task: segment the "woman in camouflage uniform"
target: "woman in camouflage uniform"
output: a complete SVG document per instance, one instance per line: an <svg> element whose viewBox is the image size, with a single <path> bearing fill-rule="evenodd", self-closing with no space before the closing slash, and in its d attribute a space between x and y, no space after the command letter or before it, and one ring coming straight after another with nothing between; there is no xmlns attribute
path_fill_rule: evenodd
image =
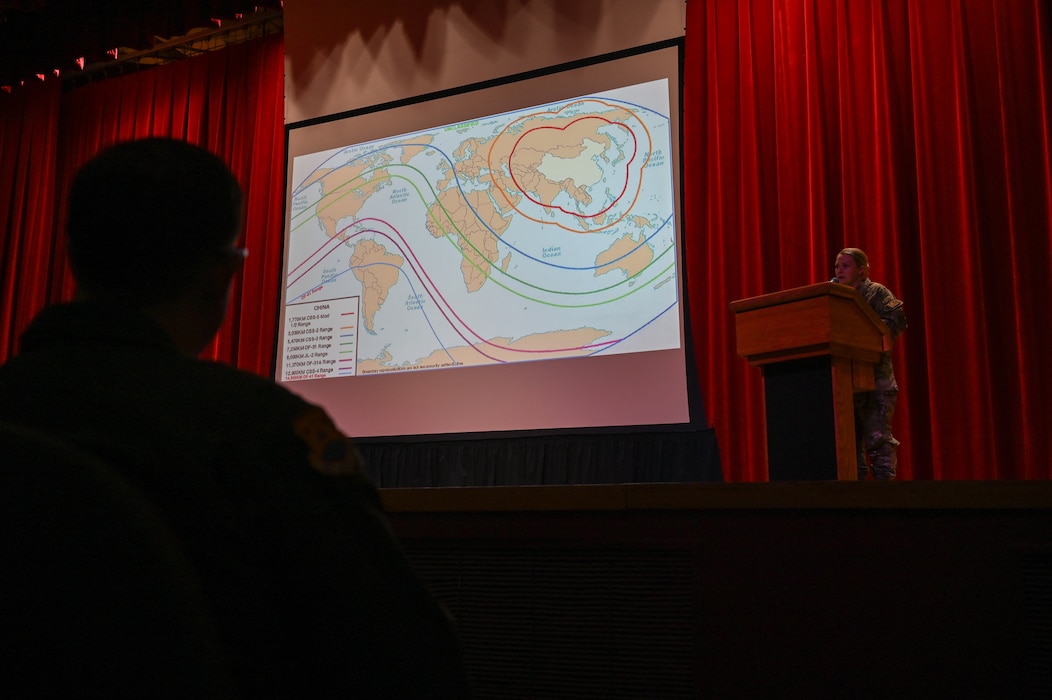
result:
<svg viewBox="0 0 1052 700"><path fill-rule="evenodd" d="M875 480L892 480L896 474L896 449L899 443L892 434L890 424L895 408L898 390L889 351L884 351L875 372L875 391L855 393L854 406L856 433L859 442L858 477L863 481L871 468ZM869 279L870 267L867 254L858 248L845 248L838 253L835 262L835 281L855 288L890 329L892 340L908 327L902 302L885 286Z"/></svg>

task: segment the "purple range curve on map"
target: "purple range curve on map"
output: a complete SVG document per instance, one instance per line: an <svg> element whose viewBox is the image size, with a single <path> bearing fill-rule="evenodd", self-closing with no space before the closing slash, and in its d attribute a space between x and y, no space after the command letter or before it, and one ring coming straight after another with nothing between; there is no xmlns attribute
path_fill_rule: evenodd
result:
<svg viewBox="0 0 1052 700"><path fill-rule="evenodd" d="M654 320L653 319L623 338L585 345L562 348L534 349L521 349L496 344L482 337L456 313L448 302L437 290L437 286L427 273L423 271L424 267L396 227L385 221L368 217L344 228L318 248L292 271L298 270L309 260L327 247L330 242L338 240L338 244L327 251L298 277L289 284L289 288L328 256L333 253L346 241L367 233L377 234L390 241L409 263L412 271L421 282L429 283L436 291L432 292L424 283L424 290L432 300L451 328L465 343L479 354L494 362L506 362L487 355L468 339L450 319L446 312L452 315L461 326L480 343L503 351L534 355L594 349L598 351L617 344L637 332ZM350 227L361 223L361 221L376 221L387 226L394 232L394 236L384 231L376 229L364 229L350 235L345 239L340 238ZM436 339L448 356L448 348L443 344L426 312L421 308L422 313ZM311 291L324 287L323 283L311 287ZM412 280L407 276L407 280L416 295ZM352 267L340 274L344 274L356 268ZM386 263L373 263L383 265L390 265ZM392 265L404 273L400 267Z"/></svg>
<svg viewBox="0 0 1052 700"><path fill-rule="evenodd" d="M367 158L390 149L411 147L420 148L427 148L441 154L452 169L456 187L463 197L465 206L476 218L477 222L493 236L513 251L532 261L547 267L572 271L594 271L602 267L607 267L629 257L646 245L669 225L673 217L671 213L649 236L645 236L636 246L622 255L601 265L579 266L561 265L535 256L519 248L492 229L485 219L480 217L465 194L459 178L453 165L453 160L441 149L429 144L420 144L409 142L398 142L361 154L333 168L345 167L357 160ZM307 175L315 174L323 166L320 166ZM326 161L333 159L335 154ZM299 193L299 188L293 194Z"/></svg>
<svg viewBox="0 0 1052 700"><path fill-rule="evenodd" d="M301 278L314 267L319 264L327 257L338 249L346 241L338 237L345 232L346 227L336 235L338 236L329 239L318 248L302 263L294 269L298 269L309 260L327 247L330 242L337 241L338 243L329 250L316 261L295 280L289 286L289 287ZM479 354L494 362L503 362L486 354L477 348L459 329L455 324L453 324L440 305L437 302L435 305L442 314L449 326L464 342L467 346L471 347ZM452 361L454 359L449 353L448 349L438 335L430 318L425 311L421 309L428 326L440 347ZM349 239L361 234L369 232L378 234L388 239L401 253L406 253L407 251L402 250L398 242L389 235L384 232L376 230L369 230L365 231L360 231L347 238ZM413 262L419 263L414 254L410 265L417 277L423 281L420 274L413 265ZM356 269L355 267L350 267L339 274L335 277L341 276ZM415 295L416 291L411 279L407 276L406 279ZM311 291L324 287L325 282L314 287L311 287ZM435 301L434 295L427 289L425 284L425 290L430 297ZM468 326L461 321L465 328L470 332L471 330ZM391 267L398 267L391 264ZM399 268L399 272L404 272ZM473 335L478 336L472 332Z"/></svg>
<svg viewBox="0 0 1052 700"><path fill-rule="evenodd" d="M588 356L593 356L604 352L629 339L649 326L670 311L675 308L678 303L678 297L676 302L671 304L659 313L622 338L612 341L604 347L596 349L589 353Z"/></svg>
<svg viewBox="0 0 1052 700"><path fill-rule="evenodd" d="M427 281L436 291L432 293L425 284L425 290L434 302L441 300L442 304L434 304L439 308L449 325L464 341L470 345L471 341L464 337L446 315L443 308L447 309L466 330L480 342L495 348L512 352L531 354L587 350L593 348L603 349L621 342L625 338L580 346L539 350L533 350L513 348L492 343L476 333L453 309L452 305L437 291L438 287L426 272L423 272L424 268L408 243L397 229L392 225L384 220L368 217L352 224L338 232L336 237L330 239L309 256L308 260L322 250L333 240L340 242L327 252L307 269L296 281L301 278L346 241L338 236L344 234L350 226L356 225L366 221L376 221L390 228L398 240L385 231L374 229L365 229L352 234L348 239L367 233L375 233L389 240L410 262L410 266L413 272L421 282ZM311 287L311 291L322 288L325 283ZM630 336L649 324L649 322L635 331ZM407 277L407 281L412 285L412 280ZM489 359L494 359L485 354L480 352ZM356 269L352 267L345 272ZM296 269L303 266L302 262Z"/></svg>
<svg viewBox="0 0 1052 700"><path fill-rule="evenodd" d="M472 211L481 225L495 237L514 251L533 261L545 266L561 269L580 271L595 270L616 262L629 256L642 247L665 228L673 218L671 214L650 236L645 237L638 245L624 255L601 266L599 265L578 267L561 265L534 256L518 248L492 229L483 218L479 217L465 195L465 205ZM458 190L464 195L463 189L452 158L441 149L429 143L414 143L410 141L385 144L385 145L358 155L335 166L327 166L333 169L349 165L354 162L394 148L428 148L440 154L450 166ZM609 100L621 104L650 112L667 121L669 117L647 107L619 100ZM347 149L342 149L329 157L307 175L308 179ZM302 190L302 183L293 190L293 196ZM569 102L596 98L584 97Z"/></svg>
<svg viewBox="0 0 1052 700"><path fill-rule="evenodd" d="M649 112L666 121L670 121L669 115L661 113L647 106L623 100L616 99L600 95L587 95L575 99L561 101L569 103L591 99L596 100L600 99ZM305 180L314 174L340 155L361 144L340 148L307 174ZM484 117L484 119L494 119L521 111L532 111L560 103L556 101L532 107L527 110L511 110ZM402 147L408 145L419 147L424 146L433 148L432 144L413 144L399 143L397 144L389 144L384 148L397 147ZM358 158L381 152L383 148L378 148L373 151L363 154L358 154ZM301 191L303 187L303 181L299 185L293 187L292 195ZM327 166L335 168L353 162L353 159L337 166ZM415 133L433 131L437 127L431 129L419 130Z"/></svg>

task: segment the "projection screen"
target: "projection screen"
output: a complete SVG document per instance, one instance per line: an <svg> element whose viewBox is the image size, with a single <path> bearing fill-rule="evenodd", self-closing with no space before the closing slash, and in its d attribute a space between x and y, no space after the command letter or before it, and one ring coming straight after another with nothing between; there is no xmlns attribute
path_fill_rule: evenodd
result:
<svg viewBox="0 0 1052 700"><path fill-rule="evenodd" d="M287 177L284 276L275 379L306 398L324 406L345 432L361 437L456 434L620 426L684 425L691 423L681 267L679 161L680 42L672 41L510 78L290 125L287 130Z"/></svg>

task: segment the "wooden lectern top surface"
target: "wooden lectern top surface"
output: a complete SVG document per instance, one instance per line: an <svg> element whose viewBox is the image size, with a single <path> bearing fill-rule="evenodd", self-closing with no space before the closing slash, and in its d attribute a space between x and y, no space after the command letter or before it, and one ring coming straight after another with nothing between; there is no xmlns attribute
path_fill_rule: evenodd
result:
<svg viewBox="0 0 1052 700"><path fill-rule="evenodd" d="M884 347L883 337L890 341L890 330L854 288L829 282L823 282L732 302L729 306L736 316L738 354L756 365L822 354L833 354L875 363Z"/></svg>
<svg viewBox="0 0 1052 700"><path fill-rule="evenodd" d="M730 302L730 309L736 313L783 304L791 303L811 298L831 295L855 301L862 307L872 311L862 298L860 294L852 287L831 282L823 282L784 290L776 292ZM873 317L879 319L873 311Z"/></svg>

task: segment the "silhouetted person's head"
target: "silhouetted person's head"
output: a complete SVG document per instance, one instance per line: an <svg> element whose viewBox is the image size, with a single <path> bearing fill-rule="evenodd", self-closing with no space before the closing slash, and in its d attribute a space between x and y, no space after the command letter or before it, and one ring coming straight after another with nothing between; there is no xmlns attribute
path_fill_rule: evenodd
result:
<svg viewBox="0 0 1052 700"><path fill-rule="evenodd" d="M242 191L237 181L223 161L204 149L173 139L151 138L115 144L92 159L76 174L70 190L67 225L69 258L81 297L134 303L153 315L184 350L195 355L209 342L225 316L231 278L240 267L244 253L232 248L241 228Z"/></svg>

